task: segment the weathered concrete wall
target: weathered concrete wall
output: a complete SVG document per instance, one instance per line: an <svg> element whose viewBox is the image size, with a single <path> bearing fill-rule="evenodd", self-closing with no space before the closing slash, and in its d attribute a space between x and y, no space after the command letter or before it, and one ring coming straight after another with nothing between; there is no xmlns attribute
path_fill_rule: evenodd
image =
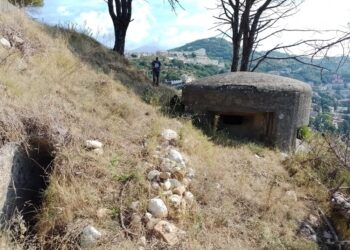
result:
<svg viewBox="0 0 350 250"><path fill-rule="evenodd" d="M273 130L270 136L275 145L283 150L288 151L294 148L297 128L304 125L308 125L311 108L311 87L301 82L288 78L257 73L245 72L238 72L219 75L202 79L196 82L186 85L183 90L183 100L186 106L193 110L203 112L212 112L217 114L244 113L273 113L275 118L273 122Z"/></svg>
<svg viewBox="0 0 350 250"><path fill-rule="evenodd" d="M8 144L1 148L0 149L0 201L0 218L4 216L4 208L7 200L8 190L9 185L10 187L11 181L11 173L13 162L14 156L17 149L17 145L15 144Z"/></svg>

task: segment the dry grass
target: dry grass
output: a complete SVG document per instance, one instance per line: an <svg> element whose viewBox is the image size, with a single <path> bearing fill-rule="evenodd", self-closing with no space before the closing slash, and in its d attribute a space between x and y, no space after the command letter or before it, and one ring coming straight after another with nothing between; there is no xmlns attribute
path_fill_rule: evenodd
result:
<svg viewBox="0 0 350 250"><path fill-rule="evenodd" d="M49 28L35 23L21 14L5 14L0 16L0 35L9 36L4 30L12 29L25 40L31 53L25 53L19 47L8 51L0 48L0 63L0 108L0 145L11 141L22 142L33 136L44 137L55 145L56 156L49 186L44 195L44 203L36 225L37 241L43 248L65 249L74 248L79 228L89 221L104 232L104 238L95 249L137 249L138 240L125 237L118 220L120 205L119 193L123 180L130 179L124 202L125 206L139 199L145 212L147 199L153 195L144 177L149 165L159 164L152 156L159 141L159 134L163 128L173 128L181 134L179 146L189 159L191 165L197 172L196 181L190 186L199 203L177 223L188 232L188 238L177 249L262 249L297 249L309 247L313 245L296 234L299 222L307 216L313 208L307 198L311 188L298 185L281 163L280 153L253 145L219 146L193 127L189 121L170 119L162 116L158 108L144 103L160 103L170 95L170 89L153 89L142 76L124 60L120 59L92 40L71 31ZM104 155L99 156L85 150L83 144L86 139L98 139L104 143ZM100 208L109 208L114 212L110 217L100 220L95 213ZM153 238L148 248L160 248L162 244ZM287 191L295 191L298 197L296 202L293 197L286 195ZM7 244L0 237L0 244Z"/></svg>

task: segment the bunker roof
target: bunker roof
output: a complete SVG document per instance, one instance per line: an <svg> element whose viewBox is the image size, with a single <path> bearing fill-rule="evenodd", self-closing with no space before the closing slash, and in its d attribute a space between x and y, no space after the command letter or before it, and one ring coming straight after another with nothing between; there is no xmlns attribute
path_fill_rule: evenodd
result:
<svg viewBox="0 0 350 250"><path fill-rule="evenodd" d="M300 81L280 76L251 72L231 72L200 79L188 85L206 88L218 88L222 87L229 88L236 88L254 87L260 90L264 91L291 92L311 92L312 90L310 86Z"/></svg>

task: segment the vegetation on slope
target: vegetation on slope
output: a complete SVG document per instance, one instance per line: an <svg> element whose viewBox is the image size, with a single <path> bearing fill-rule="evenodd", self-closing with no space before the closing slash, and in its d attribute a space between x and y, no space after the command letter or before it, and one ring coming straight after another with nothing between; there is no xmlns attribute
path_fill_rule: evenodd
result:
<svg viewBox="0 0 350 250"><path fill-rule="evenodd" d="M163 249L168 247L143 228L136 237L127 237L120 223L121 203L120 192L126 180L130 183L125 189L123 202L126 208L134 201L141 201L140 217L146 212L147 200L157 194L144 179L151 166L158 166L159 162L153 155L160 142L159 135L163 128L172 128L179 133L180 139L177 145L186 155L198 175L190 187L196 198L196 205L176 223L187 232L186 239L175 247L179 249L196 249L263 248L282 249L311 247L315 244L297 234L301 222L315 211L314 197L321 201L325 199L326 188L313 179L306 183L297 180L287 171L282 163L283 155L276 151L254 144L233 142L224 137L204 134L192 125L191 119L170 119L161 114L159 105L175 92L165 87L153 88L144 76L128 63L85 35L66 30L44 26L30 20L21 13L13 12L0 15L0 35L11 40L12 34L17 34L25 43L7 50L0 46L0 96L0 146L10 142L21 144L30 144L30 138L37 137L44 139L54 147L55 155L49 186L44 192L43 204L38 212L34 229L35 237L28 242L45 249L76 249L78 242L78 236L84 223L93 224L103 232L103 238L94 249L136 249L141 236L147 236L147 249ZM84 142L89 139L97 139L104 143L104 155L98 155L85 149ZM102 219L97 216L99 208L108 208L113 213ZM0 236L0 243L11 247Z"/></svg>
<svg viewBox="0 0 350 250"><path fill-rule="evenodd" d="M219 60L230 61L232 57L232 44L226 40L222 38L219 38L214 37L210 38L197 40L179 47L173 49L170 51L194 51L203 48L205 49L209 58L215 59Z"/></svg>

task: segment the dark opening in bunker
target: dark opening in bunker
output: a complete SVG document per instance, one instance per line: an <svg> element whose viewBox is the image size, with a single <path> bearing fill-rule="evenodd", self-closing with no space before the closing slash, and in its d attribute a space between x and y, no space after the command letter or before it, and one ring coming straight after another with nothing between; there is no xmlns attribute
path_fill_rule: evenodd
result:
<svg viewBox="0 0 350 250"><path fill-rule="evenodd" d="M244 116L236 115L229 116L225 115L227 116L223 115L225 116L221 116L222 122L223 124L230 125L241 125L244 123L244 119L245 117Z"/></svg>
<svg viewBox="0 0 350 250"><path fill-rule="evenodd" d="M52 163L54 159L53 147L44 140L38 139L33 139L29 141L29 146L18 146L15 151L12 164L11 177L7 192L6 201L2 210L5 222L11 220L11 218L19 213L22 215L28 229L31 230L31 227L36 223L36 215L41 207L43 194L49 183L49 179L52 169Z"/></svg>
<svg viewBox="0 0 350 250"><path fill-rule="evenodd" d="M263 142L267 142L271 137L274 127L274 114L269 112L264 112L260 113L242 113L220 114L218 116L217 129L227 131L231 135L235 137L242 138L257 140Z"/></svg>

